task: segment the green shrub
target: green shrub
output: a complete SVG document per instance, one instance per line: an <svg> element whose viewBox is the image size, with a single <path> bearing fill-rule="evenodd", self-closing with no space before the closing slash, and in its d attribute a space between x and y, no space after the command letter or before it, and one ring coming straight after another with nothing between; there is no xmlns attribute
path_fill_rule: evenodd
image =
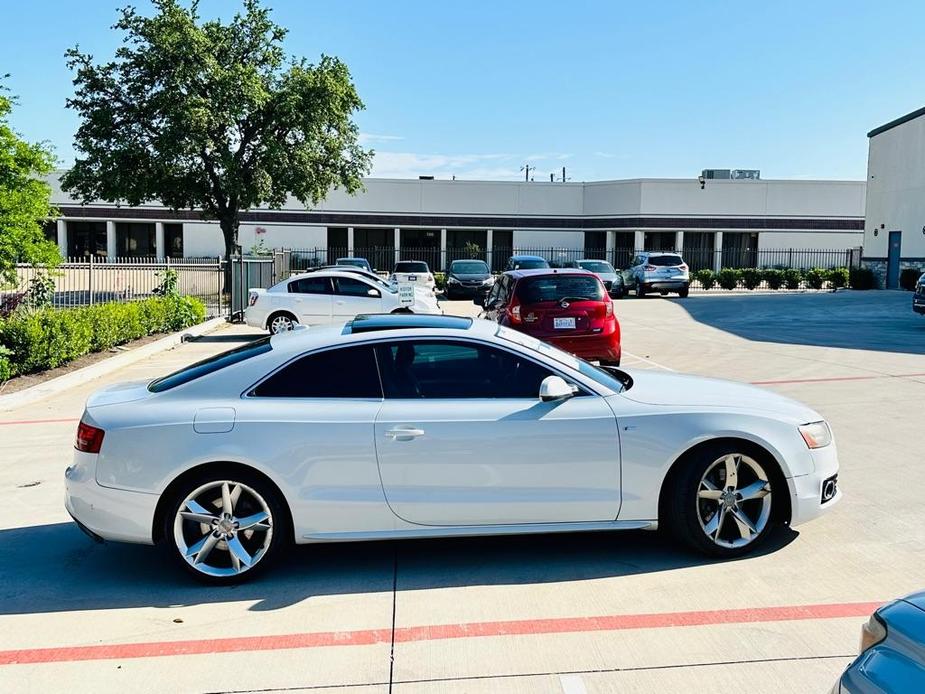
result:
<svg viewBox="0 0 925 694"><path fill-rule="evenodd" d="M446 281L446 274L442 272L434 272L435 285L438 290L442 291L445 289Z"/></svg>
<svg viewBox="0 0 925 694"><path fill-rule="evenodd" d="M922 270L915 268L906 268L901 271L900 276L899 284L901 288L910 291L914 291L919 277L922 275Z"/></svg>
<svg viewBox="0 0 925 694"><path fill-rule="evenodd" d="M828 271L828 279L833 288L842 288L847 286L850 278L848 268L842 267L840 268L834 268Z"/></svg>
<svg viewBox="0 0 925 694"><path fill-rule="evenodd" d="M821 268L815 267L806 271L805 276L806 283L809 288L818 290L823 288L825 283L828 278L828 271Z"/></svg>
<svg viewBox="0 0 925 694"><path fill-rule="evenodd" d="M799 289L803 276L801 270L794 268L790 268L782 271L782 275L784 286L788 289Z"/></svg>
<svg viewBox="0 0 925 694"><path fill-rule="evenodd" d="M778 290L783 285L784 281L783 271L779 269L767 269L762 272L763 278L769 289Z"/></svg>
<svg viewBox="0 0 925 694"><path fill-rule="evenodd" d="M12 377L12 365L10 359L12 351L0 345L0 384Z"/></svg>
<svg viewBox="0 0 925 694"><path fill-rule="evenodd" d="M849 284L852 289L863 290L868 290L878 288L879 284L876 275L870 268L863 267L861 268L852 268L849 272Z"/></svg>
<svg viewBox="0 0 925 694"><path fill-rule="evenodd" d="M749 290L753 290L761 285L762 278L762 271L756 268L744 268L739 271L742 281L744 287Z"/></svg>
<svg viewBox="0 0 925 694"><path fill-rule="evenodd" d="M10 376L53 368L91 352L100 351L151 334L180 330L203 321L205 317L205 305L193 297L168 296L127 303L109 303L71 309L58 310L48 307L35 310L18 311L0 325L0 353L0 357L7 362Z"/></svg>
<svg viewBox="0 0 925 694"><path fill-rule="evenodd" d="M734 290L738 285L741 274L739 270L731 268L722 268L717 275L717 280L720 287L727 290Z"/></svg>
<svg viewBox="0 0 925 694"><path fill-rule="evenodd" d="M693 275L694 279L699 282L701 286L704 290L708 290L715 286L717 280L716 275L712 269L702 269L696 271Z"/></svg>

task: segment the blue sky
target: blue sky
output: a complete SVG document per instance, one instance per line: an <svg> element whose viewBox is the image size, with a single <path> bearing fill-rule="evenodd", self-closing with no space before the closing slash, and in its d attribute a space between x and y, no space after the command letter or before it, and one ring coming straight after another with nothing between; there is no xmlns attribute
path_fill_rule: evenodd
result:
<svg viewBox="0 0 925 694"><path fill-rule="evenodd" d="M347 61L367 108L357 117L365 142L377 151L374 175L517 179L525 161L536 167L536 181L565 166L571 180L646 177L695 177L702 168L760 168L764 178L865 178L868 130L925 104L925 40L925 3L829 1L721 2L526 2L471 0L467 2L266 0L278 22L288 27L287 51L313 60L325 52ZM73 160L72 137L78 121L63 105L72 88L62 53L75 42L101 60L110 58L121 37L110 29L121 0L1 0L0 73L12 73L5 83L20 99L12 123L28 139L51 141L64 165ZM230 15L238 4L231 0L201 0L203 16Z"/></svg>

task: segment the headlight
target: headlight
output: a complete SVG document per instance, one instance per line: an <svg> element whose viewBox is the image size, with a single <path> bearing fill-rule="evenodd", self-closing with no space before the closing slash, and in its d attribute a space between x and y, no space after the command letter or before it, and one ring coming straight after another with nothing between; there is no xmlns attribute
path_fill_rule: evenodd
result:
<svg viewBox="0 0 925 694"><path fill-rule="evenodd" d="M799 426L799 430L807 446L811 449L816 449L824 447L828 445L832 442L832 435L828 425L825 421L819 421Z"/></svg>
<svg viewBox="0 0 925 694"><path fill-rule="evenodd" d="M885 640L887 636L887 627L876 612L872 614L867 623L862 626L860 644L859 654L863 654L867 650Z"/></svg>
<svg viewBox="0 0 925 694"><path fill-rule="evenodd" d="M489 286L493 285L495 281L495 277L493 276L489 276L488 278L482 281L482 285L485 286Z"/></svg>
<svg viewBox="0 0 925 694"><path fill-rule="evenodd" d="M446 284L460 284L460 281L456 278L451 276L447 278L446 282L448 283Z"/></svg>

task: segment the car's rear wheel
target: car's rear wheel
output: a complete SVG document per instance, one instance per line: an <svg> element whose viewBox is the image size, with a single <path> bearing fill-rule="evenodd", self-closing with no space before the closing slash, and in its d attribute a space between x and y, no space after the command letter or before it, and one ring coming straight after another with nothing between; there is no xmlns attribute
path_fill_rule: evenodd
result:
<svg viewBox="0 0 925 694"><path fill-rule="evenodd" d="M636 290L636 294L638 298L644 298L646 294L646 287L642 284L638 284Z"/></svg>
<svg viewBox="0 0 925 694"><path fill-rule="evenodd" d="M666 522L671 532L686 545L705 554L718 557L735 557L750 552L763 542L772 526L772 498L775 491L773 469L768 462L754 452L731 444L703 447L692 458L682 462L683 466L673 480L665 508Z"/></svg>
<svg viewBox="0 0 925 694"><path fill-rule="evenodd" d="M297 322L290 315L283 313L277 313L270 317L268 321L268 329L271 334L279 334L293 330Z"/></svg>
<svg viewBox="0 0 925 694"><path fill-rule="evenodd" d="M685 287L679 291L678 294L680 298L687 298L689 294L689 287Z"/></svg>
<svg viewBox="0 0 925 694"><path fill-rule="evenodd" d="M170 553L183 568L201 581L212 584L231 584L250 578L265 568L287 542L288 517L285 510L285 503L277 490L258 475L237 470L227 476L216 473L208 473L189 480L178 488L165 519L164 536L168 541Z"/></svg>

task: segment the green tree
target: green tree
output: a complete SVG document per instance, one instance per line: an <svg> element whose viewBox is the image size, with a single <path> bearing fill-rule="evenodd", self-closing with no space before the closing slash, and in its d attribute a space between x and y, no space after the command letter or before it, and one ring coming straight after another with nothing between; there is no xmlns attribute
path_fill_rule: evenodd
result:
<svg viewBox="0 0 925 694"><path fill-rule="evenodd" d="M273 22L258 0L244 0L244 10L227 23L200 20L195 0L188 9L175 0L154 0L155 13L150 17L139 15L133 6L122 9L114 27L126 34L111 63L95 64L92 56L73 48L66 53L69 68L74 71L75 96L66 102L82 119L75 138L76 163L63 177L63 187L87 201L97 199L134 205L157 200L173 209L202 209L206 218L218 220L224 236L226 257L235 252L241 212L263 205L278 209L291 194L307 205L318 203L333 188L340 187L354 194L361 186L374 154L360 147L353 114L364 107L345 64L335 57L323 56L317 64L286 57L282 45L287 30Z"/></svg>
<svg viewBox="0 0 925 694"><path fill-rule="evenodd" d="M60 259L57 245L46 240L43 232L42 221L57 214L50 204L50 187L43 177L52 171L56 158L45 143L29 143L20 138L10 125L8 120L15 100L6 94L0 93L0 285L14 284L17 279L15 266L18 261L39 265L56 265Z"/></svg>

